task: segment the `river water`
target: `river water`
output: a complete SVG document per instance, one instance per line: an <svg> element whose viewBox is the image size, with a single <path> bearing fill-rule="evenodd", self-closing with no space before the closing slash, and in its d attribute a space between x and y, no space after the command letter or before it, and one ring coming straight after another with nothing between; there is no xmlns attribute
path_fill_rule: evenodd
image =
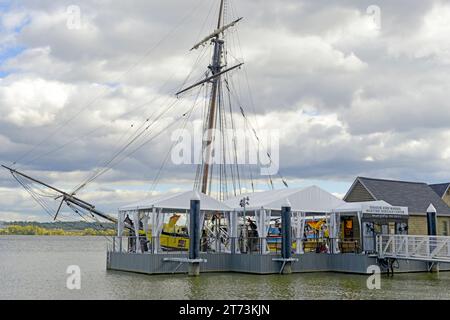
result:
<svg viewBox="0 0 450 320"><path fill-rule="evenodd" d="M111 271L106 270L106 250L108 239L101 237L54 237L32 236L0 236L0 299L222 299L226 300L253 299L427 299L450 299L450 272L433 273L397 274L392 278L382 277L381 290L368 290L366 284L367 276L328 273L296 274L287 276L275 275L266 276L233 274L203 274L197 278L192 278L182 275L151 276ZM81 290L69 290L66 286L67 277L66 270L69 265L78 265L81 269Z"/></svg>

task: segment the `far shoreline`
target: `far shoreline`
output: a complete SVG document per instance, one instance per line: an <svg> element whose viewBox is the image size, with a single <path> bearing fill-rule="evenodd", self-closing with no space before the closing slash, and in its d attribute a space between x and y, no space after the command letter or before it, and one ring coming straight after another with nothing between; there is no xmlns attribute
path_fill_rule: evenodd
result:
<svg viewBox="0 0 450 320"><path fill-rule="evenodd" d="M80 237L83 236L115 236L116 232L114 229L104 228L94 226L87 228L74 230L70 230L59 228L44 228L40 226L34 225L24 225L13 224L1 227L0 229L0 236L49 236L47 237L56 236Z"/></svg>
<svg viewBox="0 0 450 320"><path fill-rule="evenodd" d="M17 234L0 234L0 238L5 237L69 237L111 237L114 235L79 235L75 234L57 235L37 235L31 234L33 235Z"/></svg>

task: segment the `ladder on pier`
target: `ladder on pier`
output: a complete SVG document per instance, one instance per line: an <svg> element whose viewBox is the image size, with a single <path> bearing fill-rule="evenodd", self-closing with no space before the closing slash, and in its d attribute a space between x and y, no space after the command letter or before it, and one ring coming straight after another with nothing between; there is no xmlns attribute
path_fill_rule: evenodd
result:
<svg viewBox="0 0 450 320"><path fill-rule="evenodd" d="M450 263L450 236L424 236L402 235L378 235L376 240L377 252L379 258L391 258L409 260L415 260L429 262L446 262Z"/></svg>

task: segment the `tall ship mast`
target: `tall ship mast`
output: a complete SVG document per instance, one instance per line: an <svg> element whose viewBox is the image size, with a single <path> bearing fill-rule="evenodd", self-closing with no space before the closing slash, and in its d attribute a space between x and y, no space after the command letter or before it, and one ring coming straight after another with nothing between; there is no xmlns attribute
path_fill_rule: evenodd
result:
<svg viewBox="0 0 450 320"><path fill-rule="evenodd" d="M218 122L222 120L223 112L221 116L220 111L224 108L222 78L229 72L240 67L244 64L239 63L231 67L227 68L225 56L226 57L224 33L230 28L234 27L242 18L233 21L224 25L225 17L225 10L226 0L220 0L219 16L218 17L216 30L194 46L191 50L196 50L210 43L213 48L213 53L211 63L208 69L207 78L177 93L179 95L184 93L206 83L210 83L210 96L208 105L208 109L203 120L206 138L205 142L202 147L202 162L199 166L195 183L195 188L205 194L211 195L211 191L213 167L213 157L214 149L213 147L214 141L219 138L215 136L216 130L219 127ZM218 197L222 199L226 197L221 191Z"/></svg>
<svg viewBox="0 0 450 320"><path fill-rule="evenodd" d="M210 69L213 77L212 82L210 106L206 121L208 125L209 135L207 142L203 151L206 152L206 160L202 166L202 171L201 192L206 194L210 190L208 189L209 183L209 174L211 162L211 144L213 140L212 132L216 128L217 116L216 110L217 108L217 99L221 74L219 75L223 67L222 63L224 40L220 38L221 32L216 31L212 37L211 41L214 46L214 53ZM221 0L219 17L218 19L217 30L222 29L223 17L223 12L224 0Z"/></svg>

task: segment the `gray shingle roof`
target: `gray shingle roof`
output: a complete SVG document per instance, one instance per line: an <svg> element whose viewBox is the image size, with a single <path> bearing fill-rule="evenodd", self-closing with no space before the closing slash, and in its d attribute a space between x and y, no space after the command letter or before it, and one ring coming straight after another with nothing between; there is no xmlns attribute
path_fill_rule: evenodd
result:
<svg viewBox="0 0 450 320"><path fill-rule="evenodd" d="M435 184L429 185L438 195L438 196L442 198L445 194L450 185L450 183L443 183L441 184Z"/></svg>
<svg viewBox="0 0 450 320"><path fill-rule="evenodd" d="M408 207L411 214L425 214L428 207L431 202L437 210L438 215L450 215L450 209L430 186L425 183L387 180L359 177L359 180L377 200L383 200L395 206L404 206Z"/></svg>

